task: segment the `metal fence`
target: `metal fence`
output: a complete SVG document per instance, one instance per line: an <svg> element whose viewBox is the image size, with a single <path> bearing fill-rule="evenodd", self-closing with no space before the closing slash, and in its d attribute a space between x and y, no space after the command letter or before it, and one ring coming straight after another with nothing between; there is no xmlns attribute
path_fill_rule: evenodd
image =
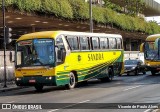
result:
<svg viewBox="0 0 160 112"><path fill-rule="evenodd" d="M142 53L139 51L125 51L124 54L124 58L127 59L139 59L143 61L144 63L144 53Z"/></svg>

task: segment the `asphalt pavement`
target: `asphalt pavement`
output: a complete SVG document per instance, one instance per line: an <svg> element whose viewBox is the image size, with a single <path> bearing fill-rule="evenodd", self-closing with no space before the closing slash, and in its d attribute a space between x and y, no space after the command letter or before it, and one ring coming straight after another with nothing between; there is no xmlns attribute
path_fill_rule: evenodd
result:
<svg viewBox="0 0 160 112"><path fill-rule="evenodd" d="M84 85L78 85L78 87L74 89L70 90L66 90L64 86L58 87L45 87L43 91L41 92L37 92L34 87L25 88L17 89L10 91L0 92L0 103L9 103L14 104L19 103L23 104L30 103L42 103L48 107L49 108L44 110L45 106L42 111L41 109L35 110L26 110L27 112L30 111L35 111L40 112L38 111L47 112L98 112L152 112L159 112L159 109L153 108L142 108L142 106L144 106L148 104L152 104L156 107L160 102L160 74L153 76L149 73L145 74L147 75L140 74L136 76L132 75L130 76L124 75L120 77L115 77L113 81L111 82L102 83L101 81L95 79L93 80L88 81L88 84ZM132 109L128 106L132 106L135 104L136 106L140 104L141 108ZM12 110L7 110L10 111ZM22 110L17 110L20 111Z"/></svg>

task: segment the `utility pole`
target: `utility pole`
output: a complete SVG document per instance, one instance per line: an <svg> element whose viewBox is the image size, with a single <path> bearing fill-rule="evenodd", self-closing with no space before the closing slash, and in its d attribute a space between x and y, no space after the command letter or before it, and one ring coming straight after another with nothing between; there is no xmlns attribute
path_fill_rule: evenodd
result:
<svg viewBox="0 0 160 112"><path fill-rule="evenodd" d="M5 31L6 33L5 29L6 31L5 20L5 2L6 1L2 0L2 6L3 20L3 30L4 44L4 88L8 87L7 86L6 83L6 35Z"/></svg>
<svg viewBox="0 0 160 112"><path fill-rule="evenodd" d="M93 26L92 13L92 0L89 0L89 10L90 22L90 32L93 32Z"/></svg>

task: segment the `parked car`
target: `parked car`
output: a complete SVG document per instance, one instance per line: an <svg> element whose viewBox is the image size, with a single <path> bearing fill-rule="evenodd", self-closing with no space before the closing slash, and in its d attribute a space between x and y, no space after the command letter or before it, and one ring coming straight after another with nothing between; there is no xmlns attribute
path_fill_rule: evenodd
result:
<svg viewBox="0 0 160 112"><path fill-rule="evenodd" d="M145 69L146 71L145 66L142 60L136 59L127 59L129 60L125 60L124 65L125 69L124 73L127 73L128 76L130 73L134 73L134 75L138 75L141 71L143 74L147 74L146 73Z"/></svg>

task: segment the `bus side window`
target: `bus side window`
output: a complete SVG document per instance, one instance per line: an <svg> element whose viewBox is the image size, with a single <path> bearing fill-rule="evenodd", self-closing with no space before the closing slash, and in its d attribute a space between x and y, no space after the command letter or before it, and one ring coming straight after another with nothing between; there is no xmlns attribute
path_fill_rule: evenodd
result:
<svg viewBox="0 0 160 112"><path fill-rule="evenodd" d="M121 43L122 43L120 38L118 38L117 41L117 49L122 49L122 47Z"/></svg>
<svg viewBox="0 0 160 112"><path fill-rule="evenodd" d="M69 45L71 50L79 50L78 38L75 36L67 36L66 39L67 37L67 41Z"/></svg>
<svg viewBox="0 0 160 112"><path fill-rule="evenodd" d="M107 38L103 37L101 37L100 40L100 48L103 49L108 49L108 42Z"/></svg>
<svg viewBox="0 0 160 112"><path fill-rule="evenodd" d="M109 48L112 49L116 49L117 48L116 39L114 38L109 38Z"/></svg>
<svg viewBox="0 0 160 112"><path fill-rule="evenodd" d="M65 47L63 42L62 37L57 37L56 42L56 48L55 46L56 50L56 60L58 64L59 64L63 63L66 55L66 52Z"/></svg>
<svg viewBox="0 0 160 112"><path fill-rule="evenodd" d="M114 49L117 49L117 42L116 38L113 39L114 43Z"/></svg>
<svg viewBox="0 0 160 112"><path fill-rule="evenodd" d="M80 41L80 49L83 50L89 50L89 42L88 41L89 39L85 37L79 37Z"/></svg>
<svg viewBox="0 0 160 112"><path fill-rule="evenodd" d="M93 50L98 50L99 48L99 38L97 37L92 37L91 40L92 40L92 44Z"/></svg>

